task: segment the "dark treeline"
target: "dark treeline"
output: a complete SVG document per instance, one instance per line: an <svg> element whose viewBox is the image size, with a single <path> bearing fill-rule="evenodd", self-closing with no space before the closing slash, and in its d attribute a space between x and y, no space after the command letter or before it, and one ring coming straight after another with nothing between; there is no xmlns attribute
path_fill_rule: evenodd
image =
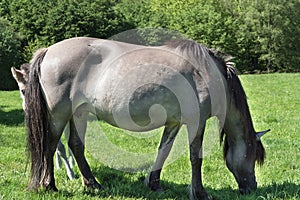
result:
<svg viewBox="0 0 300 200"><path fill-rule="evenodd" d="M256 72L269 71L292 72L299 71L300 51L300 0L294 0L92 0L49 0L45 1L35 0L0 0L0 89L15 89L16 85L10 76L10 67L19 65L30 60L33 51L41 47L47 46L67 38L78 36L89 36L101 38L108 38L123 31L135 28L161 28L176 31L211 48L217 48L235 57L237 68L242 72ZM149 41L155 41L155 34L150 36Z"/></svg>

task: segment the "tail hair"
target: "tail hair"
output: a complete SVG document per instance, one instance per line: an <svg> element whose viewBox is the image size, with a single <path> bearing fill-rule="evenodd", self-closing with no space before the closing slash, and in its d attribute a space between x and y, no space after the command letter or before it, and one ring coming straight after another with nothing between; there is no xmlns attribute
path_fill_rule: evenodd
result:
<svg viewBox="0 0 300 200"><path fill-rule="evenodd" d="M40 80L40 67L43 60L47 52L46 48L38 50L31 61L30 66L29 78L25 93L25 100L26 104L25 115L25 124L27 128L28 133L27 140L27 146L31 162L30 181L28 187L30 189L38 189L40 185L45 185L46 180L47 178L49 158L48 154L49 150L48 146L49 134L49 113L46 101L44 95Z"/></svg>

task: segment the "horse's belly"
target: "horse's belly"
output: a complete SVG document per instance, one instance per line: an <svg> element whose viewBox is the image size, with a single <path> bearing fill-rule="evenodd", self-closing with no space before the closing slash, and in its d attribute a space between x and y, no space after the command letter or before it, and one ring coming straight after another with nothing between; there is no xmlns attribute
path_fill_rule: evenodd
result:
<svg viewBox="0 0 300 200"><path fill-rule="evenodd" d="M162 126L170 122L180 122L181 118L181 113L179 103L175 95L170 91L166 88L161 86L155 85L148 85L137 89L135 91L126 93L124 90L116 91L111 94L106 93L106 98L99 98L96 105L97 109L97 114L99 118L115 126L125 129L133 131L146 131L154 129Z"/></svg>
<svg viewBox="0 0 300 200"><path fill-rule="evenodd" d="M167 117L165 111L155 104L149 111L145 111L144 113L136 113L132 114L129 110L125 109L121 110L115 110L111 113L104 112L102 111L98 111L97 114L98 118L116 127L117 127L131 131L134 131L139 132L152 130L160 127L165 125L167 120Z"/></svg>
<svg viewBox="0 0 300 200"><path fill-rule="evenodd" d="M107 116L101 117L104 121L116 127L117 127L131 131L140 132L152 130L160 127L165 125L165 121L167 120L163 119L159 120L158 118L149 118L149 116L146 116L142 119L141 117L138 122L130 116L127 116L125 117L119 114L116 114L108 119Z"/></svg>

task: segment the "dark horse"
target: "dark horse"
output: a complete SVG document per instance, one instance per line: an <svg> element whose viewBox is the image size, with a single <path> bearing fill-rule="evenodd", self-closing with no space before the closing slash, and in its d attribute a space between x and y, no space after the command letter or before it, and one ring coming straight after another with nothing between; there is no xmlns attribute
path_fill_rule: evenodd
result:
<svg viewBox="0 0 300 200"><path fill-rule="evenodd" d="M224 143L224 156L227 166L234 176L238 184L241 193L248 193L257 187L254 169L256 160L260 165L264 162L265 152L259 136L263 133L255 133L247 102L245 93L233 67L231 62L195 42L187 40L177 40L163 46L155 47L149 47L93 38L72 38L55 44L47 48L39 50L34 56L30 64L28 84L25 90L25 100L26 104L25 119L28 130L28 147L31 158L31 176L29 187L35 189L41 186L51 189L56 190L53 165L53 156L62 133L67 123L70 124L69 145L74 155L82 175L83 186L102 189L92 173L84 155L84 137L86 129L88 113L93 113L100 119L118 127L132 131L147 131L163 126L165 127L154 166L146 180L147 186L154 191L160 191L160 172L171 149L175 137L182 125L187 125L190 150L190 159L192 167L192 179L190 191L190 199L209 199L210 197L203 188L201 175L202 155L202 143L206 120L214 115L218 118L222 127L221 139Z"/></svg>

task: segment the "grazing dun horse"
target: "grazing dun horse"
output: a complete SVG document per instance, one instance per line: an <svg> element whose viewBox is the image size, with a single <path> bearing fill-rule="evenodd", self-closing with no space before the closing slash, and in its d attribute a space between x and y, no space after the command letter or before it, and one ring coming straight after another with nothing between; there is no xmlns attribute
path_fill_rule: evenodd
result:
<svg viewBox="0 0 300 200"><path fill-rule="evenodd" d="M25 119L28 130L28 143L31 159L31 176L29 187L35 189L41 186L57 191L54 177L53 157L56 148L66 124L70 124L70 135L68 143L74 155L81 173L83 185L89 187L103 189L92 173L84 154L84 139L87 123L87 113L93 113L100 119L114 126L133 131L147 131L163 126L165 127L160 143L156 160L152 169L145 181L148 187L154 191L161 191L160 178L161 170L170 151L175 137L182 125L187 125L192 172L192 177L189 195L191 199L210 199L210 195L204 189L201 176L202 154L202 144L206 121L214 115L218 118L222 127L221 139L224 144L224 157L228 168L233 174L243 195L257 188L257 184L254 169L256 161L260 164L264 162L265 152L259 137L264 133L256 133L254 129L244 90L230 62L203 46L195 42L187 40L177 40L163 46L149 47L93 38L80 37L65 40L36 52L30 64L28 86L25 90Z"/></svg>

